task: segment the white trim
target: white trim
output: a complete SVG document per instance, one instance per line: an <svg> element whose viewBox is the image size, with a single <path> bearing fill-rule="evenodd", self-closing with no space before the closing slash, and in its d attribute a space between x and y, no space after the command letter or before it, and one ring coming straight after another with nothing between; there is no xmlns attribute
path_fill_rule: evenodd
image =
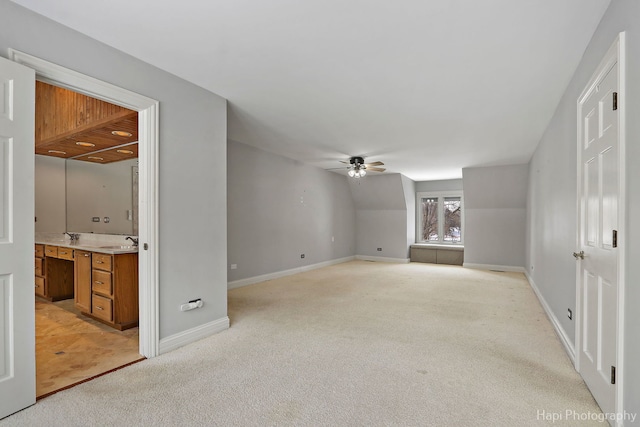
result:
<svg viewBox="0 0 640 427"><path fill-rule="evenodd" d="M350 256L314 264L276 272L233 281L228 283L228 290L233 289L258 283L283 277L317 269L354 260L356 257Z"/></svg>
<svg viewBox="0 0 640 427"><path fill-rule="evenodd" d="M546 313L563 345L569 357L574 365L576 359L575 348L569 337L550 307L532 278L526 271L524 274L537 297L542 307Z"/></svg>
<svg viewBox="0 0 640 427"><path fill-rule="evenodd" d="M621 32L606 53L583 91L577 100L577 157L577 201L576 246L580 251L582 246L581 231L584 219L581 215L584 210L582 195L582 105L597 85L606 75L614 64L618 62L618 144L619 161L618 168L619 189L618 222L618 263L617 267L618 281L617 317L616 321L617 335L616 362L615 409L617 413L624 413L624 339L625 335L624 318L626 276L625 272L626 240L626 156L626 32ZM580 280L580 263L576 263L576 303L575 333L576 339L575 348L579 350L581 346L582 322L581 304L582 294ZM580 373L580 351L576 351L575 367ZM622 421L618 421L617 425L622 425Z"/></svg>
<svg viewBox="0 0 640 427"><path fill-rule="evenodd" d="M354 257L358 260L378 262L401 263L408 263L410 262L410 258L397 258L385 257L371 256L361 255L357 255Z"/></svg>
<svg viewBox="0 0 640 427"><path fill-rule="evenodd" d="M160 340L159 345L159 354L163 354L210 336L223 331L229 328L229 319L226 315L225 317L195 327L167 337Z"/></svg>
<svg viewBox="0 0 640 427"><path fill-rule="evenodd" d="M464 245L464 216L465 212L464 205L464 196L462 190L454 190L450 191L438 191L416 192L415 196L416 216L416 233L415 240L416 244ZM423 198L436 198L440 199L446 197L460 197L460 204L461 214L460 235L461 241L456 243L447 243L443 241L431 242L422 240L422 215L420 199ZM443 221L444 210L438 209L438 232L439 236L444 236L444 219Z"/></svg>
<svg viewBox="0 0 640 427"><path fill-rule="evenodd" d="M158 101L135 93L30 55L10 48L8 52L9 59L35 70L37 79L99 99L134 110L139 112L139 131L140 187L139 218L141 219L139 228L140 246L148 244L148 250L139 251L139 335L140 353L148 358L158 355L159 332L158 303L158 233L158 184L159 106Z"/></svg>
<svg viewBox="0 0 640 427"><path fill-rule="evenodd" d="M516 266L494 265L489 264L467 263L463 263L463 267L466 268L484 270L489 270L509 272L516 272L525 273L525 268L520 266Z"/></svg>
<svg viewBox="0 0 640 427"><path fill-rule="evenodd" d="M618 313L617 326L618 330L617 349L618 364L616 368L617 372L617 385L616 408L617 413L624 413L624 401L623 396L625 376L625 367L623 362L625 351L625 298L626 276L626 216L626 122L626 33L621 31L618 39L619 83L619 97L618 101L619 119L619 178L619 193L618 246L619 250L618 265ZM623 422L619 420L618 425L622 426Z"/></svg>

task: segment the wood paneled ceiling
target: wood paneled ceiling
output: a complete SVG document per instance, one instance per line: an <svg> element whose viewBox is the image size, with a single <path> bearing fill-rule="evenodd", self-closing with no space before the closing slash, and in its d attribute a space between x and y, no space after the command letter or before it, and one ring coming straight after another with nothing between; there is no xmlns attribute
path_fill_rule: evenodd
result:
<svg viewBox="0 0 640 427"><path fill-rule="evenodd" d="M138 112L65 89L36 81L35 132L35 154L64 158L71 158L98 163L110 163L137 157L138 149ZM123 136L114 134L114 132L123 132Z"/></svg>

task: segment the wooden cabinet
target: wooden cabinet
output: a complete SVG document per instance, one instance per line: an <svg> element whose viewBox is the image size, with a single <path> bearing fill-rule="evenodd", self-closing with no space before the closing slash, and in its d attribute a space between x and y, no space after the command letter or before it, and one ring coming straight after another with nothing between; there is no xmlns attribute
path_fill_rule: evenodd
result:
<svg viewBox="0 0 640 427"><path fill-rule="evenodd" d="M91 308L90 313L85 313L119 330L127 329L138 325L138 254L134 253L113 255L93 252L91 259Z"/></svg>
<svg viewBox="0 0 640 427"><path fill-rule="evenodd" d="M44 298L46 294L45 266L44 246L45 245L37 244L35 246L35 293L36 295Z"/></svg>
<svg viewBox="0 0 640 427"><path fill-rule="evenodd" d="M57 301L72 298L74 293L73 286L74 281L73 272L73 249L61 248L57 246L37 244L35 246L35 295L51 301Z"/></svg>
<svg viewBox="0 0 640 427"><path fill-rule="evenodd" d="M37 295L50 301L74 298L75 306L84 314L120 330L138 326L138 253L110 254L81 250L60 246L36 244L35 249L35 291Z"/></svg>
<svg viewBox="0 0 640 427"><path fill-rule="evenodd" d="M87 251L77 250L75 252L74 277L74 296L75 306L82 311L87 312L91 312L92 279L91 275L92 271L92 253Z"/></svg>

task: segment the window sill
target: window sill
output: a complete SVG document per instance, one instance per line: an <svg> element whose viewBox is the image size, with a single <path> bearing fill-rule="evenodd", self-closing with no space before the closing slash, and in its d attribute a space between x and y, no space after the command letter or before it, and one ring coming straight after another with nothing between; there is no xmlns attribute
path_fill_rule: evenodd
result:
<svg viewBox="0 0 640 427"><path fill-rule="evenodd" d="M429 248L443 250L460 251L464 251L464 245L456 244L429 243L416 243L411 245L411 248Z"/></svg>

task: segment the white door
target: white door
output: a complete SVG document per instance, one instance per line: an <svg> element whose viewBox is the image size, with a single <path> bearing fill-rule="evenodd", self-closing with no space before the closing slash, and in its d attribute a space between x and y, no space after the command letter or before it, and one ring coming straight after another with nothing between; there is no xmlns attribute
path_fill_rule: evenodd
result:
<svg viewBox="0 0 640 427"><path fill-rule="evenodd" d="M617 364L618 272L618 258L617 239L620 184L619 179L619 116L617 108L618 82L618 60L605 63L605 69L599 70L598 78L581 103L580 157L581 161L580 228L580 243L578 285L580 289L580 324L579 371L604 413L615 412L616 387L615 382L615 368Z"/></svg>
<svg viewBox="0 0 640 427"><path fill-rule="evenodd" d="M0 57L0 419L35 403L34 251L34 128L35 74L33 70Z"/></svg>

